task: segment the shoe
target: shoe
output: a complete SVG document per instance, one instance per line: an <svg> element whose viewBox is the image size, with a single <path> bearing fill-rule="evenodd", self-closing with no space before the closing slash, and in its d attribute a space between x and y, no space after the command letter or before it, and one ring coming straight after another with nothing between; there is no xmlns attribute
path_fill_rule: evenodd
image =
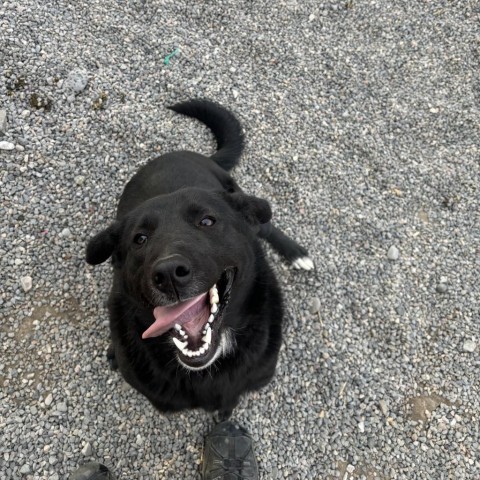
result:
<svg viewBox="0 0 480 480"><path fill-rule="evenodd" d="M229 421L226 421L216 425L212 431L207 435L205 443L202 473L203 473L203 480L259 480L259 475L258 468L253 449L253 443L251 437L245 429Z"/></svg>
<svg viewBox="0 0 480 480"><path fill-rule="evenodd" d="M71 475L68 480L115 480L115 478L105 465L98 463L94 462L90 462L82 466L74 472Z"/></svg>

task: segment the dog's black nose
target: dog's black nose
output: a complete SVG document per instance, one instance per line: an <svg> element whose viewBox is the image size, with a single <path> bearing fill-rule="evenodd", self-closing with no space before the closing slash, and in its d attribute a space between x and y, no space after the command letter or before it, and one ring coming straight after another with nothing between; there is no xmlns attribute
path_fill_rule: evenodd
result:
<svg viewBox="0 0 480 480"><path fill-rule="evenodd" d="M155 266L153 272L153 284L160 290L168 289L171 285L175 287L179 287L187 285L191 278L191 266L187 259L178 255L158 261Z"/></svg>

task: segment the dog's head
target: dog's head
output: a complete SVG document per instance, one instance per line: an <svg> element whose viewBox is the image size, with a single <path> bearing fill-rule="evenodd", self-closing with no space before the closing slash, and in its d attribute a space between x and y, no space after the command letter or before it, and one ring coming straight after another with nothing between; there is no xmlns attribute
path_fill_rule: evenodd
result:
<svg viewBox="0 0 480 480"><path fill-rule="evenodd" d="M99 264L111 257L122 286L122 291L138 304L151 309L151 324L143 333L144 339L170 334L176 347L179 361L188 368L195 370L206 368L229 348L229 329L224 318L228 302L243 290L242 286L253 273L256 253L254 241L260 225L271 220L271 210L267 201L240 193L212 192L194 188L187 188L168 195L158 196L145 202L92 238L87 247L87 263Z"/></svg>

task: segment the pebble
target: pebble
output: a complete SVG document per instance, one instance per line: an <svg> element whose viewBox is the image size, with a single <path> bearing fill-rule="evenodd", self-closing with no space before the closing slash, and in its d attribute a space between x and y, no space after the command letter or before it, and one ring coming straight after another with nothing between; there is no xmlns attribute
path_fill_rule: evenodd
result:
<svg viewBox="0 0 480 480"><path fill-rule="evenodd" d="M60 412L67 412L67 407L66 403L62 402L56 405L56 410Z"/></svg>
<svg viewBox="0 0 480 480"><path fill-rule="evenodd" d="M26 292L30 291L32 289L33 281L31 276L24 276L20 278L20 282L23 289Z"/></svg>
<svg viewBox="0 0 480 480"><path fill-rule="evenodd" d="M320 310L321 305L320 300L318 297L313 297L310 303L309 312L312 314L318 313Z"/></svg>
<svg viewBox="0 0 480 480"><path fill-rule="evenodd" d="M92 447L90 443L91 442L87 442L84 446L81 451L82 455L87 457L92 455Z"/></svg>
<svg viewBox="0 0 480 480"><path fill-rule="evenodd" d="M15 144L12 143L7 141L0 141L0 150L10 151L15 149Z"/></svg>
<svg viewBox="0 0 480 480"><path fill-rule="evenodd" d="M398 259L399 257L399 251L397 247L393 246L391 246L388 251L387 254L388 258L393 261Z"/></svg>
<svg viewBox="0 0 480 480"><path fill-rule="evenodd" d="M29 474L31 471L31 469L29 465L25 464L20 468L20 473L24 475Z"/></svg>
<svg viewBox="0 0 480 480"><path fill-rule="evenodd" d="M45 399L44 402L44 403L46 406L50 406L53 400L53 396L50 392Z"/></svg>
<svg viewBox="0 0 480 480"><path fill-rule="evenodd" d="M383 399L382 398L379 402L379 405L382 412L385 416L388 416L388 407L387 402Z"/></svg>
<svg viewBox="0 0 480 480"><path fill-rule="evenodd" d="M463 350L467 352L472 353L476 350L476 342L472 340L465 340L463 344Z"/></svg>
<svg viewBox="0 0 480 480"><path fill-rule="evenodd" d="M64 83L65 86L77 94L82 92L86 87L88 83L88 72L83 70L79 69L78 70L74 70L69 73Z"/></svg>
<svg viewBox="0 0 480 480"><path fill-rule="evenodd" d="M71 232L69 228L65 228L60 232L60 236L64 238L70 238L72 236Z"/></svg>
<svg viewBox="0 0 480 480"><path fill-rule="evenodd" d="M0 136L2 136L6 134L7 124L7 115L6 110L2 109L0 109Z"/></svg>
<svg viewBox="0 0 480 480"><path fill-rule="evenodd" d="M447 284L443 283L441 283L437 285L436 290L437 292L442 294L447 292L448 288Z"/></svg>
<svg viewBox="0 0 480 480"><path fill-rule="evenodd" d="M75 177L75 183L80 186L84 184L85 180L85 176L81 175Z"/></svg>

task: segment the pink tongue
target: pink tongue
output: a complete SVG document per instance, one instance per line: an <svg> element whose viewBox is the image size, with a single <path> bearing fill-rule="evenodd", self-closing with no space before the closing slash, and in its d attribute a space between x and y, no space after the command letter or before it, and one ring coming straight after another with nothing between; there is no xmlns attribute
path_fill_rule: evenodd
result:
<svg viewBox="0 0 480 480"><path fill-rule="evenodd" d="M153 313L155 321L142 335L143 339L160 336L169 330L177 323L181 325L192 320L205 306L205 302L208 292L206 292L198 296L175 305L169 306L159 306L154 308Z"/></svg>

